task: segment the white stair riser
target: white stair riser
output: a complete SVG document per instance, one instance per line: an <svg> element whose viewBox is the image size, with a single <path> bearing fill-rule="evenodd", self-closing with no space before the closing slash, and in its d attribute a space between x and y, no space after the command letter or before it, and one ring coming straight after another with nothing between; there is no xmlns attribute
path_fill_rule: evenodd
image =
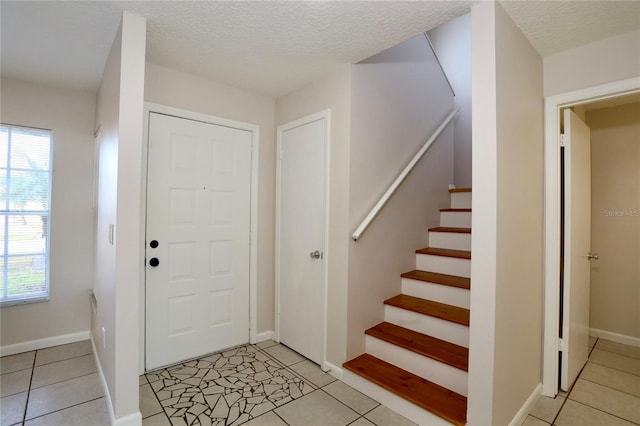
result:
<svg viewBox="0 0 640 426"><path fill-rule="evenodd" d="M425 410L364 378L345 369L343 379L346 384L366 395L415 423L419 425L442 426L451 426L451 423L440 417L430 412Z"/></svg>
<svg viewBox="0 0 640 426"><path fill-rule="evenodd" d="M437 232L429 231L429 247L436 248L442 248L458 250L464 250L471 251L471 234L447 232Z"/></svg>
<svg viewBox="0 0 640 426"><path fill-rule="evenodd" d="M456 193L452 193L450 198L451 202L451 208L472 208L472 192L458 192Z"/></svg>
<svg viewBox="0 0 640 426"><path fill-rule="evenodd" d="M405 328L468 348L469 336L469 328L459 324L400 308L388 305L385 305L385 321L401 326Z"/></svg>
<svg viewBox="0 0 640 426"><path fill-rule="evenodd" d="M471 212L440 212L440 226L445 227L457 227L472 228L472 216Z"/></svg>
<svg viewBox="0 0 640 426"><path fill-rule="evenodd" d="M366 335L366 352L380 359L453 391L462 395L467 396L467 372L405 349L372 336Z"/></svg>
<svg viewBox="0 0 640 426"><path fill-rule="evenodd" d="M470 259L464 259L441 256L422 254L416 254L416 269L426 271L470 278Z"/></svg>
<svg viewBox="0 0 640 426"><path fill-rule="evenodd" d="M420 298L469 309L470 305L470 291L466 289L416 280L406 278L402 278L402 294L408 295Z"/></svg>

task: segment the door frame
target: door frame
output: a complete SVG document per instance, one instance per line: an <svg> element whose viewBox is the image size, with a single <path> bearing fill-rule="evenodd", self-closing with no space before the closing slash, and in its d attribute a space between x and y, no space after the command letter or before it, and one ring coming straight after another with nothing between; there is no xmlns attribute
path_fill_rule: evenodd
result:
<svg viewBox="0 0 640 426"><path fill-rule="evenodd" d="M558 338L559 316L560 262L560 143L560 113L562 108L580 105L640 91L640 78L632 78L556 95L545 98L545 111L544 170L544 296L543 361L542 392L544 396L553 397L558 393L558 384L559 362L558 358L559 344Z"/></svg>
<svg viewBox="0 0 640 426"><path fill-rule="evenodd" d="M248 131L252 133L251 142L250 212L249 295L249 343L257 343L257 283L258 215L259 125L224 118L149 102L144 102L143 129L143 144L142 185L142 205L140 221L141 225L141 258L144 259L146 249L145 242L146 238L147 196L148 143L149 127L149 118L151 113L157 113L194 121ZM143 263L140 267L139 308L139 374L144 374L146 367L146 280L145 267Z"/></svg>
<svg viewBox="0 0 640 426"><path fill-rule="evenodd" d="M331 129L330 108L283 124L277 127L276 175L275 236L275 341L280 342L280 232L281 224L280 220L281 190L281 166L280 157L283 133L288 130L323 119L325 120L325 139L324 143L325 161L325 187L324 220L323 256L324 260L322 271L322 292L323 296L321 301L322 307L322 369L328 372L330 368L327 362L327 310L328 288L328 266L330 258L329 247L329 232L330 180L330 135Z"/></svg>

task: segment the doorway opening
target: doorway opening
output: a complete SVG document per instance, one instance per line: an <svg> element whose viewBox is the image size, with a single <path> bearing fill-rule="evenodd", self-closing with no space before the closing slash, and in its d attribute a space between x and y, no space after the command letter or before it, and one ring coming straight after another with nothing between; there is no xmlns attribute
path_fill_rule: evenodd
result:
<svg viewBox="0 0 640 426"><path fill-rule="evenodd" d="M592 108L596 105L611 105L616 102L628 102L624 97L640 93L640 81L636 78L549 97L545 101L545 274L545 290L543 380L543 392L545 396L553 397L558 393L560 364L559 352L563 343L559 338L561 311L560 307L561 245L562 234L561 229L561 203L563 198L561 192L561 164L560 137L562 125L562 109L572 108L577 109Z"/></svg>

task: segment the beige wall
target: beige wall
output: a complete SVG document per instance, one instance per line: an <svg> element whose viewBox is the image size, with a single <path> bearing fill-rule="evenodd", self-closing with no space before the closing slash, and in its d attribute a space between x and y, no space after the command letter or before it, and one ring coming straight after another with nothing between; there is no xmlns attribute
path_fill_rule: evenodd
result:
<svg viewBox="0 0 640 426"><path fill-rule="evenodd" d="M351 139L349 175L349 233L353 232L377 201L454 106L453 97L437 62L423 35L414 38L364 61L352 66L351 95ZM449 199L447 188L453 181L453 126L449 126L438 139L358 242L349 241L347 358L351 358L364 352L364 331L384 319L384 300L400 293L401 273L415 269L415 250L427 246L428 239L427 228L438 224L440 208L448 207Z"/></svg>
<svg viewBox="0 0 640 426"><path fill-rule="evenodd" d="M315 82L276 101L276 125L281 125L299 118L327 109L331 110L330 156L329 187L329 225L327 266L328 270L327 314L327 361L339 367L345 361L346 345L346 321L348 272L348 251L349 233L348 210L350 119L350 99L351 77L350 68L346 65L343 70L328 78Z"/></svg>
<svg viewBox="0 0 640 426"><path fill-rule="evenodd" d="M258 294L257 333L274 330L274 210L275 158L275 140L274 119L275 103L274 99L246 90L237 88L151 63L147 63L145 79L145 101L224 118L255 124L259 126L259 146L258 229L257 241L258 245L258 265L257 280Z"/></svg>
<svg viewBox="0 0 640 426"><path fill-rule="evenodd" d="M626 105L589 111L586 115L586 123L591 128L592 166L592 251L600 254L600 259L591 263L591 290L590 327L635 338L640 338L640 256L640 103Z"/></svg>
<svg viewBox="0 0 640 426"><path fill-rule="evenodd" d="M455 92L455 104L460 107L460 112L456 118L454 132L454 182L457 187L470 187L472 183L472 128L471 77L471 14L469 13L447 22L428 32L439 59Z"/></svg>
<svg viewBox="0 0 640 426"><path fill-rule="evenodd" d="M544 97L627 79L640 76L640 31L635 31L626 34L598 41L544 58Z"/></svg>
<svg viewBox="0 0 640 426"><path fill-rule="evenodd" d="M96 128L100 128L98 139L99 148L98 167L98 202L96 232L96 254L94 291L97 299L97 313L92 319L92 331L99 361L105 377L113 410L112 416L117 420L134 424L140 417L138 402L138 291L142 260L141 221L142 137L146 25L145 19L125 12L108 57L98 95L96 113ZM112 223L115 227L113 244L109 242L109 227ZM106 332L106 346L102 346L101 331L103 327Z"/></svg>
<svg viewBox="0 0 640 426"><path fill-rule="evenodd" d="M509 424L540 382L542 362L543 220L543 76L542 59L507 14L499 3L483 3L473 8L473 67L483 70L473 81L474 126L473 183L474 234L472 244L472 273L470 365L469 424ZM477 378L485 377L485 369L492 369L494 375L484 383ZM486 333L493 342L493 349L483 342ZM474 231L485 226L491 231ZM495 106L495 111L480 111ZM487 249L494 254L480 253ZM476 123L486 119L489 123Z"/></svg>
<svg viewBox="0 0 640 426"><path fill-rule="evenodd" d="M94 161L93 128L95 104L95 93L60 89L4 78L1 82L1 121L5 123L50 129L54 131L50 235L50 301L41 303L4 307L0 309L0 346L4 346L79 332L88 331L90 326L88 296L93 280L93 217L93 165Z"/></svg>

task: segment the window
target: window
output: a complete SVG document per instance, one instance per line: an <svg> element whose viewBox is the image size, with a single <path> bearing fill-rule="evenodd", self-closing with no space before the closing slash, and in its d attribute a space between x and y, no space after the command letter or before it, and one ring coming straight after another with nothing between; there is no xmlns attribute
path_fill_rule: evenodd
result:
<svg viewBox="0 0 640 426"><path fill-rule="evenodd" d="M0 306L49 300L49 220L52 134L50 131L12 126L0 125Z"/></svg>

